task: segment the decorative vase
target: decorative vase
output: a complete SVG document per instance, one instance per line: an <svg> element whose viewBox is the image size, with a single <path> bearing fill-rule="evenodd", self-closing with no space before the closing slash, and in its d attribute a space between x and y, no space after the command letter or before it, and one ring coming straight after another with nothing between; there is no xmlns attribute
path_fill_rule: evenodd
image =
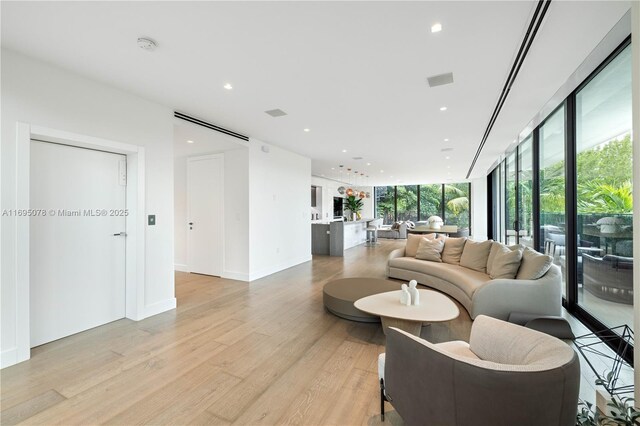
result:
<svg viewBox="0 0 640 426"><path fill-rule="evenodd" d="M357 219L357 213L353 212L352 213L352 221L356 221Z"/></svg>

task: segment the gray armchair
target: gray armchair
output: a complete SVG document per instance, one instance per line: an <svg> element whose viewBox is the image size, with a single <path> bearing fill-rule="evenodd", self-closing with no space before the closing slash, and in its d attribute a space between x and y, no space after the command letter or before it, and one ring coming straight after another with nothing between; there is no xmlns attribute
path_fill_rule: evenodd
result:
<svg viewBox="0 0 640 426"><path fill-rule="evenodd" d="M518 426L535 425L574 426L576 418L580 377L579 361L573 349L560 340L536 331L485 316L478 316L472 327L470 343L459 341L434 344L392 327L387 334L386 354L381 355L379 361L382 415L384 421L384 399L389 400L407 425L467 425Z"/></svg>

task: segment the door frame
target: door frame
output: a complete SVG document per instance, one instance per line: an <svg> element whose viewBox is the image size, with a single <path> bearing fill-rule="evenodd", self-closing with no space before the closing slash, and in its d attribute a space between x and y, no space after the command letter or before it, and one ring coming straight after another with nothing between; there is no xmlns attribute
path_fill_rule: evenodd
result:
<svg viewBox="0 0 640 426"><path fill-rule="evenodd" d="M190 220L191 214L191 196L189 174L189 162L199 161L216 158L220 159L222 164L221 183L220 183L222 203L221 212L221 243L221 266L220 277L225 276L225 236L225 185L224 176L225 164L224 153L214 153L216 154L211 154L192 156L187 157L186 174L187 209L187 220ZM190 255L191 235L187 230L187 260L187 272L191 273Z"/></svg>
<svg viewBox="0 0 640 426"><path fill-rule="evenodd" d="M125 313L127 318L137 321L145 317L144 302L145 285L145 148L140 146L53 129L22 122L17 122L16 127L16 187L17 191L16 208L25 210L30 208L30 148L32 139L78 147L113 152L127 156L127 174L126 203L129 214L126 218L125 300L126 304ZM16 243L16 363L29 359L31 350L30 341L30 227L29 220L17 221Z"/></svg>

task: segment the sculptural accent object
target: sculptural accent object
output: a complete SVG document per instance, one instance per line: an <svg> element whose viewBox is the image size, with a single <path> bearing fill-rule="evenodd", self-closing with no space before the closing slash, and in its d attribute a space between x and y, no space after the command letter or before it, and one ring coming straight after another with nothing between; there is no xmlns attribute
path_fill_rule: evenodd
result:
<svg viewBox="0 0 640 426"><path fill-rule="evenodd" d="M406 284L402 284L401 288L400 303L407 306L411 305L411 296L408 288Z"/></svg>
<svg viewBox="0 0 640 426"><path fill-rule="evenodd" d="M412 305L418 305L420 304L419 299L419 292L417 288L417 281L412 279L409 283L409 289L408 289L410 296Z"/></svg>

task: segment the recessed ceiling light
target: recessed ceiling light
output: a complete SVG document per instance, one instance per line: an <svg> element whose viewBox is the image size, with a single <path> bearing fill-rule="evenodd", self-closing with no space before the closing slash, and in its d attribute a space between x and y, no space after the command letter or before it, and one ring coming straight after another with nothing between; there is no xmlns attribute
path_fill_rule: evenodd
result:
<svg viewBox="0 0 640 426"><path fill-rule="evenodd" d="M384 173L384 170L380 170L380 173Z"/></svg>
<svg viewBox="0 0 640 426"><path fill-rule="evenodd" d="M186 142L190 144L193 144L195 142L192 140L187 140Z"/></svg>
<svg viewBox="0 0 640 426"><path fill-rule="evenodd" d="M310 129L308 128L303 129L304 132L310 132Z"/></svg>
<svg viewBox="0 0 640 426"><path fill-rule="evenodd" d="M348 151L345 149L343 149L342 152L345 153Z"/></svg>
<svg viewBox="0 0 640 426"><path fill-rule="evenodd" d="M223 87L224 87L224 89L228 90L232 90L233 88L233 87L230 83L226 83Z"/></svg>
<svg viewBox="0 0 640 426"><path fill-rule="evenodd" d="M440 23L436 23L431 26L431 32L434 33L440 32L442 29L442 25Z"/></svg>
<svg viewBox="0 0 640 426"><path fill-rule="evenodd" d="M444 141L447 142L450 140L447 138L445 138Z"/></svg>
<svg viewBox="0 0 640 426"><path fill-rule="evenodd" d="M367 163L367 166L371 166L371 163Z"/></svg>
<svg viewBox="0 0 640 426"><path fill-rule="evenodd" d="M335 170L335 167L332 167L331 170Z"/></svg>
<svg viewBox="0 0 640 426"><path fill-rule="evenodd" d="M446 106L442 106L441 108L440 106L440 111L446 111L447 109L447 107Z"/></svg>
<svg viewBox="0 0 640 426"><path fill-rule="evenodd" d="M391 175L390 178L393 178L393 175Z"/></svg>
<svg viewBox="0 0 640 426"><path fill-rule="evenodd" d="M444 157L448 160L450 159L450 156L448 156Z"/></svg>

